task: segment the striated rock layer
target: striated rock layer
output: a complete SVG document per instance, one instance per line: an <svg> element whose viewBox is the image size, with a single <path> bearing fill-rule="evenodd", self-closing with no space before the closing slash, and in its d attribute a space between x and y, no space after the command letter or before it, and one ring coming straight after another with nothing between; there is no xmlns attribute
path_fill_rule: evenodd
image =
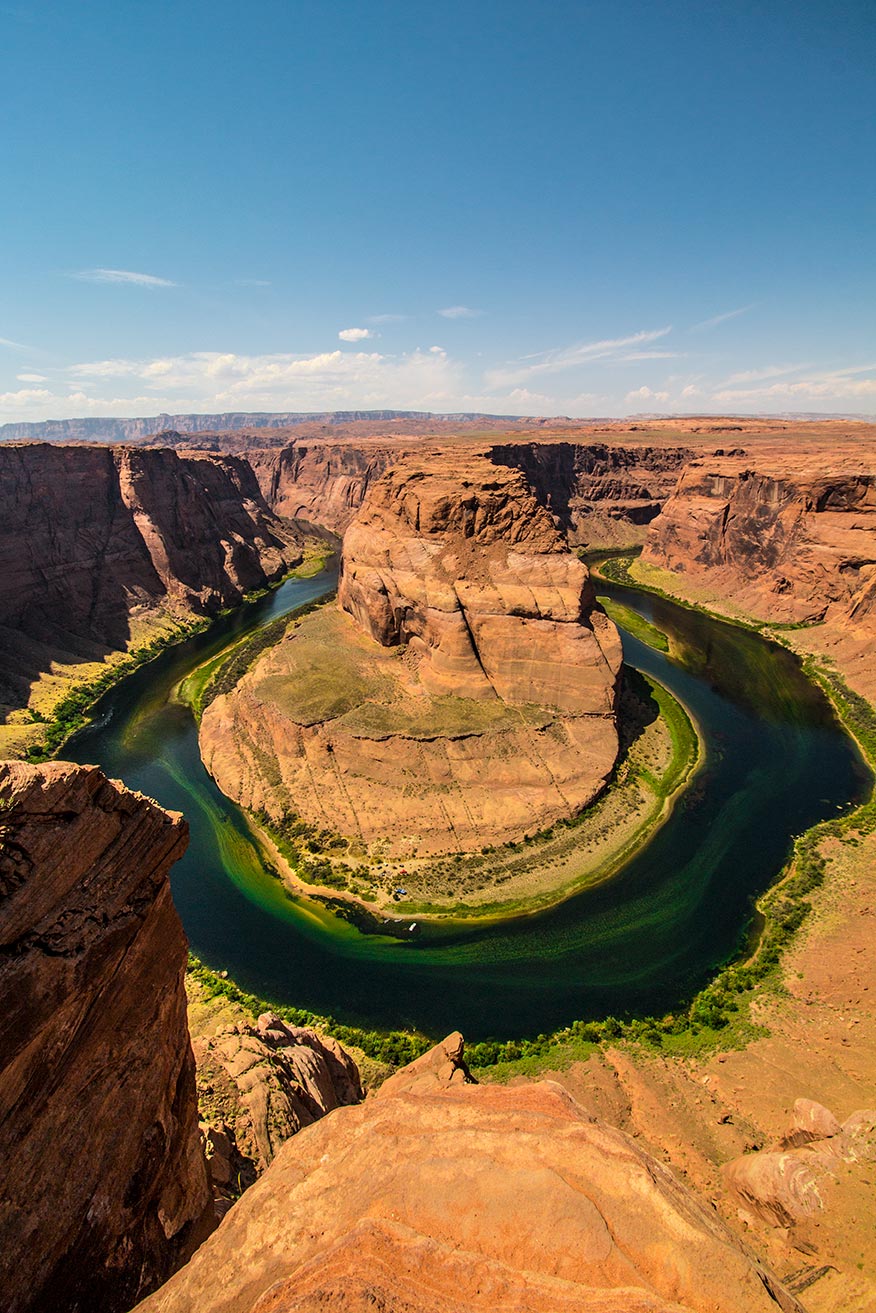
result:
<svg viewBox="0 0 876 1313"><path fill-rule="evenodd" d="M695 460L684 469L673 494L652 526L642 557L646 562L692 576L762 619L783 623L835 618L850 626L872 622L876 611L876 467L863 465L859 457L832 460L823 453L757 460L743 454Z"/></svg>
<svg viewBox="0 0 876 1313"><path fill-rule="evenodd" d="M0 767L0 1155L4 1173L0 1202L0 1287L5 1313L120 1313L163 1280L210 1226L211 1204L198 1131L194 1067L186 1020L186 941L171 899L168 870L188 842L185 822L107 779L95 768L56 763L38 767L3 762Z"/></svg>
<svg viewBox="0 0 876 1313"><path fill-rule="evenodd" d="M263 586L301 558L302 532L273 515L264 501L250 465L236 456L178 455L174 450L35 445L0 445L0 708L26 705L32 683L59 661L68 664L102 660L109 652L125 650L141 622L157 612L180 617L208 615L240 600L245 592Z"/></svg>
<svg viewBox="0 0 876 1313"><path fill-rule="evenodd" d="M259 660L230 694L217 698L202 716L201 743L205 763L223 790L243 804L277 817L289 812L398 856L478 849L530 834L582 809L600 789L612 770L619 749L613 709L622 654L618 631L596 604L587 568L570 553L549 512L537 501L520 471L456 453L402 462L376 482L345 537L338 612L311 615Z"/></svg>
<svg viewBox="0 0 876 1313"><path fill-rule="evenodd" d="M377 1308L409 1313L471 1313L508 1307L526 1313L708 1313L802 1313L796 1300L667 1169L621 1132L592 1116L552 1081L512 1088L468 1084L456 1035L361 1106L339 1110L289 1140L260 1181L250 1189L189 1264L140 1307L146 1313L314 1313L321 1309L360 1313Z"/></svg>

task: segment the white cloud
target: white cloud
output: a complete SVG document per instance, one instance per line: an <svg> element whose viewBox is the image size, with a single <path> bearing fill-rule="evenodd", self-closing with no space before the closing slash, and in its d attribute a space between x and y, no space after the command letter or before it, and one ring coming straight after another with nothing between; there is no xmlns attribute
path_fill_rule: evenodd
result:
<svg viewBox="0 0 876 1313"><path fill-rule="evenodd" d="M627 404L633 404L651 401L662 403L668 402L670 394L666 391L654 391L646 385L641 387L628 393L625 399Z"/></svg>
<svg viewBox="0 0 876 1313"><path fill-rule="evenodd" d="M719 387L714 393L712 400L718 404L731 406L756 403L760 408L772 406L781 409L793 409L803 402L812 401L831 404L832 409L842 408L844 402L853 402L876 397L876 365L817 373L802 379L778 381L762 387L746 388ZM866 372L873 373L872 377L855 377Z"/></svg>
<svg viewBox="0 0 876 1313"><path fill-rule="evenodd" d="M270 280L255 278L240 278L235 281L238 286L264 288L272 286L272 282Z"/></svg>
<svg viewBox="0 0 876 1313"><path fill-rule="evenodd" d="M397 313L384 313L368 316L367 322L377 326L398 323L405 321L407 317L405 314Z"/></svg>
<svg viewBox="0 0 876 1313"><path fill-rule="evenodd" d="M41 383L47 381L46 376L36 373L21 373L16 376L17 381L31 383Z"/></svg>
<svg viewBox="0 0 876 1313"><path fill-rule="evenodd" d="M744 383L755 382L781 377L807 369L813 368L811 365L783 366L771 366L739 372L730 375L724 382L715 386L722 388Z"/></svg>
<svg viewBox="0 0 876 1313"><path fill-rule="evenodd" d="M369 329L357 327L345 329L338 331L338 338L343 341L352 343L371 338L373 335Z"/></svg>
<svg viewBox="0 0 876 1313"><path fill-rule="evenodd" d="M590 364L599 361L607 363L620 363L643 358L643 353L628 348L640 348L671 333L671 325L657 330L640 331L622 338L600 340L587 343L581 343L529 356L500 369L489 371L486 376L489 385L499 387L525 383L529 379L540 375L556 373Z"/></svg>
<svg viewBox="0 0 876 1313"><path fill-rule="evenodd" d="M26 345L4 337L0 337L0 345L19 350L25 350L29 349Z"/></svg>
<svg viewBox="0 0 876 1313"><path fill-rule="evenodd" d="M100 283L136 285L153 288L162 287L174 287L179 285L168 279L140 272L102 268L77 271L71 276L79 280Z"/></svg>
<svg viewBox="0 0 876 1313"><path fill-rule="evenodd" d="M693 332L707 330L727 321L731 320L746 313L755 308L756 302L727 312L719 314L693 325L688 331Z"/></svg>
<svg viewBox="0 0 876 1313"><path fill-rule="evenodd" d="M11 419L19 417L24 411L25 415L36 406L41 405L53 399L52 394L48 389L37 389L31 388L0 393L0 415L5 416Z"/></svg>
<svg viewBox="0 0 876 1313"><path fill-rule="evenodd" d="M451 320L460 319L468 319L478 317L484 312L462 305L455 305L440 309L436 312L443 317Z"/></svg>

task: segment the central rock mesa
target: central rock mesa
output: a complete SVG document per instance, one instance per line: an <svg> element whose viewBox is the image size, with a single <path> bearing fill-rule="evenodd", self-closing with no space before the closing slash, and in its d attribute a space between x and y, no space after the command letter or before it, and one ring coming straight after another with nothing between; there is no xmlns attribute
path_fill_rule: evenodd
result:
<svg viewBox="0 0 876 1313"><path fill-rule="evenodd" d="M613 769L618 749L614 704L622 655L618 631L596 603L591 579L518 469L494 464L483 455L456 452L407 459L375 481L345 538L338 607L306 617L252 667L232 692L216 699L204 714L201 740L205 762L225 792L244 804L277 817L289 812L399 857L468 851L519 839L575 814L598 794Z"/></svg>

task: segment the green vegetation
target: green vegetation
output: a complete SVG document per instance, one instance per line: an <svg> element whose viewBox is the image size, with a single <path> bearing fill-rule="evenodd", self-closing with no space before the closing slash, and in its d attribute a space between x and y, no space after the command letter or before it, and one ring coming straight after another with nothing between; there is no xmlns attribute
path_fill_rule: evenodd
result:
<svg viewBox="0 0 876 1313"><path fill-rule="evenodd" d="M190 707L198 724L206 707L217 697L231 691L264 651L281 641L290 624L298 622L306 615L322 606L336 594L330 593L260 627L197 668L180 685L179 698Z"/></svg>
<svg viewBox="0 0 876 1313"><path fill-rule="evenodd" d="M345 1025L330 1017L272 1002L242 990L232 981L211 970L190 953L187 974L198 983L207 1000L219 996L226 998L239 1006L254 1019L264 1012L275 1012L292 1025L310 1027L332 1036L344 1045L361 1049L367 1056L395 1067L406 1065L420 1056L432 1046L433 1041L424 1036L410 1032L365 1030Z"/></svg>
<svg viewBox="0 0 876 1313"><path fill-rule="evenodd" d="M98 676L73 688L54 707L49 718L37 712L31 712L32 720L45 723L47 727L41 743L32 745L27 749L26 760L33 763L45 761L57 755L66 741L89 722L91 712L96 701L113 686L167 649L206 629L210 623L207 619L188 622L177 622L171 632L157 637L145 644L133 649L122 659L106 666Z"/></svg>
<svg viewBox="0 0 876 1313"><path fill-rule="evenodd" d="M606 597L599 596L597 600L612 620L645 644L661 652L669 652L669 639L665 633L630 607Z"/></svg>

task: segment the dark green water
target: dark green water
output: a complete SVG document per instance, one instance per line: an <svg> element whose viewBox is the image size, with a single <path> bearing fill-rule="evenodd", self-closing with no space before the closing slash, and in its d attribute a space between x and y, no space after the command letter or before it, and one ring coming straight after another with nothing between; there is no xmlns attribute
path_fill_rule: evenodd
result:
<svg viewBox="0 0 876 1313"><path fill-rule="evenodd" d="M470 1040L537 1035L583 1017L668 1011L698 988L743 942L755 897L772 882L788 855L794 834L863 800L870 786L867 768L819 689L806 679L793 655L754 635L634 590L603 588L673 636L674 660L623 634L626 660L661 681L691 710L707 742L706 763L662 830L614 879L543 913L477 929L460 924L427 928L409 941L362 933L307 899L294 900L263 870L241 814L218 790L201 765L194 722L188 710L168 698L180 678L242 632L317 597L335 584L333 575L292 582L139 670L103 700L98 721L69 745L72 759L92 763L188 817L191 847L173 871L173 894L195 954L256 994L375 1028L415 1027L435 1036L459 1027Z"/></svg>

